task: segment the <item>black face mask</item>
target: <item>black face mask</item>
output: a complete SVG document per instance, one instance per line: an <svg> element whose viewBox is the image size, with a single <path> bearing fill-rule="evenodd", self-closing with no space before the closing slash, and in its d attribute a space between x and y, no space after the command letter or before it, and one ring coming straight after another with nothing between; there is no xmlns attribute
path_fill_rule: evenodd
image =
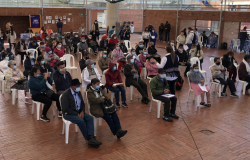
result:
<svg viewBox="0 0 250 160"><path fill-rule="evenodd" d="M86 60L91 58L87 57L86 56Z"/></svg>
<svg viewBox="0 0 250 160"><path fill-rule="evenodd" d="M220 65L220 62L217 62L216 65Z"/></svg>

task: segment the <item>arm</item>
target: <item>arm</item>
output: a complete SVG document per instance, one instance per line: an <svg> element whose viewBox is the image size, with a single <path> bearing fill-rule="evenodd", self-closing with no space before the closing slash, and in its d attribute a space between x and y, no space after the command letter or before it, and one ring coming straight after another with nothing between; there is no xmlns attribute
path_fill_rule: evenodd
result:
<svg viewBox="0 0 250 160"><path fill-rule="evenodd" d="M130 66L126 65L124 67L124 74L126 77L133 76L132 72L131 71Z"/></svg>
<svg viewBox="0 0 250 160"><path fill-rule="evenodd" d="M51 59L47 53L44 54L44 59L48 62L52 61L51 60Z"/></svg>
<svg viewBox="0 0 250 160"><path fill-rule="evenodd" d="M101 76L98 71L97 68L94 68L96 74L98 79L101 81Z"/></svg>
<svg viewBox="0 0 250 160"><path fill-rule="evenodd" d="M32 80L30 79L29 78L28 85L30 89L39 90L43 89L46 84L46 82L47 80L43 78L45 77L41 76L39 78L41 77L43 79L39 82L34 80L30 81Z"/></svg>
<svg viewBox="0 0 250 160"><path fill-rule="evenodd" d="M70 99L68 94L62 94L61 98L61 102L62 112L70 115L78 115L78 113L70 108L71 103L70 105ZM81 105L83 104L85 103L81 103Z"/></svg>
<svg viewBox="0 0 250 160"><path fill-rule="evenodd" d="M167 62L167 58L165 57L163 57L161 61L161 64L157 63L156 64L158 68L163 68Z"/></svg>
<svg viewBox="0 0 250 160"><path fill-rule="evenodd" d="M196 77L193 72L190 72L188 76L191 83L192 82L197 84L202 82L197 78Z"/></svg>
<svg viewBox="0 0 250 160"><path fill-rule="evenodd" d="M9 69L4 72L5 76L5 80L11 82L15 82L19 80L21 78L19 77L13 77L13 75L10 69Z"/></svg>
<svg viewBox="0 0 250 160"><path fill-rule="evenodd" d="M150 88L153 96L154 95L160 95L164 94L164 90L163 89L159 90L156 89L157 83L157 81L155 80L151 80L150 83Z"/></svg>
<svg viewBox="0 0 250 160"><path fill-rule="evenodd" d="M93 92L88 92L87 97L90 103L93 104L97 104L97 105L104 102L104 98L101 97L97 98Z"/></svg>
<svg viewBox="0 0 250 160"><path fill-rule="evenodd" d="M83 76L83 82L87 83L91 83L91 80L87 79L89 78L89 74L87 70L85 69L86 70L82 70L84 71L83 74L84 78Z"/></svg>

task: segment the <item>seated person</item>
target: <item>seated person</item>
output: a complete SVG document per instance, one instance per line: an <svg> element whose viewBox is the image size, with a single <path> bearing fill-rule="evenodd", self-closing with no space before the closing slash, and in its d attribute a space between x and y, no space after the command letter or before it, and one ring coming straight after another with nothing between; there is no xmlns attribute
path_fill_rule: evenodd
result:
<svg viewBox="0 0 250 160"><path fill-rule="evenodd" d="M38 56L41 55L42 55L42 54L45 50L45 45L43 41L39 43L41 44L40 45L37 50L38 50Z"/></svg>
<svg viewBox="0 0 250 160"><path fill-rule="evenodd" d="M64 36L65 40L66 46L64 46L66 50L67 53L70 53L72 51L71 48L71 40L72 42L71 38L70 33L68 33Z"/></svg>
<svg viewBox="0 0 250 160"><path fill-rule="evenodd" d="M22 64L24 59L24 55L26 55L26 50L27 50L26 46L25 41L24 39L21 39L17 44L15 47L15 55L21 55L21 64Z"/></svg>
<svg viewBox="0 0 250 160"><path fill-rule="evenodd" d="M28 46L28 49L35 49L40 46L32 39L34 38L30 38L30 42Z"/></svg>
<svg viewBox="0 0 250 160"><path fill-rule="evenodd" d="M154 58L155 57L151 56L149 57L148 58L148 59L145 64L145 66L147 70L148 73L147 74L148 77L152 78L157 75L159 67L158 69L158 65L157 67L156 63L154 63Z"/></svg>
<svg viewBox="0 0 250 160"><path fill-rule="evenodd" d="M248 54L247 53L244 57L243 61L240 63L238 72L239 78L239 80L245 81L249 84L246 87L245 95L246 93L246 95L250 95L248 91L250 88L250 65L249 67L250 59L250 55Z"/></svg>
<svg viewBox="0 0 250 160"><path fill-rule="evenodd" d="M206 88L206 90L209 92L206 92L207 100L207 104L206 104L204 99L205 97L205 91L202 90L199 86L200 83L202 87L203 85L204 87L204 78L202 74L202 73L199 72L199 68L197 64L194 64L192 68L192 70L190 70L188 77L189 77L190 85L196 96L197 95L201 95L201 103L199 104L209 107L211 107L210 96L210 89L207 85Z"/></svg>
<svg viewBox="0 0 250 160"><path fill-rule="evenodd" d="M143 51L140 55L139 60L140 58L140 63L141 63L143 67L146 61L146 58L150 56L145 48L144 50L143 48Z"/></svg>
<svg viewBox="0 0 250 160"><path fill-rule="evenodd" d="M79 45L79 52L81 52L82 54L83 51L88 52L88 45L85 39L85 37L83 37L82 36L81 41Z"/></svg>
<svg viewBox="0 0 250 160"><path fill-rule="evenodd" d="M150 83L150 87L152 94L153 98L158 100L162 102L164 102L164 111L163 120L165 120L169 122L173 122L173 121L170 117L177 119L180 118L175 114L176 108L177 99L176 97L168 98L162 97L161 95L170 93L169 86L166 78L166 74L164 70L164 69L160 68L158 71L158 75L151 79ZM170 107L170 101L171 103L171 110Z"/></svg>
<svg viewBox="0 0 250 160"><path fill-rule="evenodd" d="M119 44L117 44L116 47L117 48L113 50L113 63L116 63L114 64L118 63L119 65L118 64L118 69L119 71L123 68L126 63L126 59L123 52L122 51L119 46Z"/></svg>
<svg viewBox="0 0 250 160"><path fill-rule="evenodd" d="M95 32L95 30L94 30L90 32L91 37L92 35L92 40L96 42L96 36L97 38L99 36L99 32Z"/></svg>
<svg viewBox="0 0 250 160"><path fill-rule="evenodd" d="M157 54L157 51L154 46L154 42L150 42L149 45L148 50L148 54L153 55Z"/></svg>
<svg viewBox="0 0 250 160"><path fill-rule="evenodd" d="M213 77L213 81L221 84L225 86L224 87L222 93L218 93L222 95L220 96L223 97L226 95L226 89L228 85L231 93L231 97L238 97L238 95L236 95L236 89L233 81L230 79L229 78L225 79L225 75L226 71L224 67L222 65L220 61L220 58L219 57L215 57L214 59L214 63L211 67L212 77Z"/></svg>
<svg viewBox="0 0 250 160"><path fill-rule="evenodd" d="M74 37L72 39L72 44L74 48L74 53L76 56L77 49L77 45L80 41L80 39L77 33L75 33Z"/></svg>
<svg viewBox="0 0 250 160"><path fill-rule="evenodd" d="M124 42L124 40L120 40L120 49L121 49L123 53L128 53L128 50Z"/></svg>
<svg viewBox="0 0 250 160"><path fill-rule="evenodd" d="M46 41L46 36L47 38L48 34L44 32L42 33L41 34L41 41L45 41L44 42ZM48 39L49 39L49 38L48 37Z"/></svg>
<svg viewBox="0 0 250 160"><path fill-rule="evenodd" d="M188 61L188 56L186 52L183 48L183 44L180 44L178 50L175 51L175 53L179 58L179 65L183 66L187 66L185 72L184 71L184 76L187 76L187 73L190 69L191 64L189 60Z"/></svg>
<svg viewBox="0 0 250 160"><path fill-rule="evenodd" d="M200 47L199 43L196 47L196 48L190 50L190 52L191 58L195 57L199 57L198 58L200 61L200 67L202 70L203 56L203 52L200 48Z"/></svg>
<svg viewBox="0 0 250 160"><path fill-rule="evenodd" d="M46 32L51 35L53 32L53 30L49 28L51 27L49 26L47 26Z"/></svg>
<svg viewBox="0 0 250 160"><path fill-rule="evenodd" d="M222 61L222 65L226 68L229 73L229 77L227 78L234 80L232 81L236 82L237 70L234 64L234 61L237 65L237 62L234 57L234 52L230 51L227 54L223 55Z"/></svg>
<svg viewBox="0 0 250 160"><path fill-rule="evenodd" d="M55 41L56 41L54 34L51 34L49 39L47 43L47 46L52 47L52 42Z"/></svg>
<svg viewBox="0 0 250 160"><path fill-rule="evenodd" d="M109 55L110 51L109 47L107 46L109 45L108 42L107 35L105 35L101 38L103 39L100 41L99 51L105 51L103 50L107 51L107 55Z"/></svg>
<svg viewBox="0 0 250 160"><path fill-rule="evenodd" d="M39 33L37 32L35 32L35 36L32 37L35 42L39 42L42 41L42 40Z"/></svg>
<svg viewBox="0 0 250 160"><path fill-rule="evenodd" d="M117 35L115 34L113 34L109 40L109 44L108 42L109 46L109 48L112 52L116 47L116 46L119 42L117 38Z"/></svg>
<svg viewBox="0 0 250 160"><path fill-rule="evenodd" d="M56 87L57 94L63 94L64 91L70 88L70 86L72 78L69 72L67 71L66 71L64 62L62 61L60 61L57 65L57 69L53 75L53 79L55 84L55 89Z"/></svg>
<svg viewBox="0 0 250 160"><path fill-rule="evenodd" d="M50 46L48 44L49 39L50 39L49 35L45 35L44 39L43 37L43 41L44 41L46 46Z"/></svg>
<svg viewBox="0 0 250 160"><path fill-rule="evenodd" d="M92 40L92 35L89 35L88 40L87 38L87 43L90 48L92 48L93 51L95 56L97 55L97 51L98 45L96 41Z"/></svg>
<svg viewBox="0 0 250 160"><path fill-rule="evenodd" d="M119 92L121 92L122 104L122 106L127 107L128 107L126 103L126 92L124 88L124 85L115 85L115 83L123 83L121 77L120 73L117 69L117 65L113 63L109 63L109 68L107 72L106 71L105 76L106 82L105 87L110 90L110 91L115 93L116 105L116 106L120 108L121 107L119 101Z"/></svg>
<svg viewBox="0 0 250 160"><path fill-rule="evenodd" d="M141 74L142 63L141 65L140 61L139 56L137 56L134 48L131 49L131 53L129 53L126 57L127 59L128 55L132 55L134 60L134 63L137 64L137 65L139 69Z"/></svg>
<svg viewBox="0 0 250 160"><path fill-rule="evenodd" d="M10 60L14 60L15 58L14 54L12 53L10 48L6 48L5 53L6 54L8 55L9 59Z"/></svg>
<svg viewBox="0 0 250 160"><path fill-rule="evenodd" d="M84 40L88 39L88 37L85 33L85 31L82 31L82 33L80 37L80 38L84 37L86 39Z"/></svg>
<svg viewBox="0 0 250 160"><path fill-rule="evenodd" d="M90 113L95 117L100 117L104 119L107 123L109 125L110 129L114 136L116 135L118 139L119 139L124 136L127 132L127 130L122 130L120 123L120 121L116 112L114 112L111 114L105 114L102 108L102 103L108 98L106 94L102 89L100 86L100 80L96 78L95 78L91 80L91 84L88 90L88 94L87 94L90 105ZM118 72L119 74L119 71Z"/></svg>
<svg viewBox="0 0 250 160"><path fill-rule="evenodd" d="M81 70L82 73L82 71L86 66L86 60L91 58L89 58L89 53L85 51L83 51L82 54L82 58L79 62L79 66Z"/></svg>
<svg viewBox="0 0 250 160"><path fill-rule="evenodd" d="M142 53L144 48L143 49L144 44L143 46L143 41L142 39L139 43L137 48L136 49L136 55L138 55Z"/></svg>
<svg viewBox="0 0 250 160"><path fill-rule="evenodd" d="M46 115L53 101L56 101L56 105L59 112L58 117L62 117L62 113L60 104L59 99L59 97L60 95L53 92L51 96L52 97L49 97L45 94L48 87L47 88L46 82L48 79L49 75L46 71L42 76L41 73L38 67L32 67L30 71L30 77L28 81L28 85L30 89L30 92L32 96L32 100L43 103L44 105L42 113L42 115L39 119L45 122L49 122L50 120ZM50 90L52 88L53 90L52 86L50 86ZM62 104L64 104L63 102Z"/></svg>
<svg viewBox="0 0 250 160"><path fill-rule="evenodd" d="M128 55L127 58L127 63L124 67L124 74L126 78L125 85L126 83L126 87L130 87L130 85L134 86L139 91L143 98L142 98L141 102L147 104L150 102L150 99L148 98L147 87L146 83L142 80L141 80L140 76L140 72L138 67L134 62L133 56L132 55Z"/></svg>
<svg viewBox="0 0 250 160"><path fill-rule="evenodd" d="M34 54L32 52L28 52L28 56L27 54L25 61L24 62L24 70L23 74L26 78L27 76L28 78L29 72L33 66L34 66L35 62Z"/></svg>
<svg viewBox="0 0 250 160"><path fill-rule="evenodd" d="M54 53L52 51L49 47L46 47L45 50L45 54L43 56L45 60L46 60L49 65L50 63L50 67L52 62L53 64L54 60L59 61L60 61L59 57Z"/></svg>
<svg viewBox="0 0 250 160"><path fill-rule="evenodd" d="M171 40L170 46L171 46L174 52L177 50L175 45L174 40Z"/></svg>
<svg viewBox="0 0 250 160"><path fill-rule="evenodd" d="M78 79L72 79L70 88L65 91L62 95L60 99L62 107L63 117L64 119L73 123L77 124L85 140L88 140L88 144L96 148L98 148L102 143L96 140L94 134L94 130L93 117L85 113L85 106L82 95L80 91L81 87L81 84Z"/></svg>
<svg viewBox="0 0 250 160"><path fill-rule="evenodd" d="M4 73L9 67L8 68L9 59L8 55L4 53L3 55L2 53L2 61L0 63L0 70Z"/></svg>
<svg viewBox="0 0 250 160"><path fill-rule="evenodd" d="M41 54L37 59L34 66L36 66L39 70L42 76L44 73L48 73L48 82L51 86L52 85L53 77L53 72L52 68L51 68L49 63L46 62L48 61L45 61L43 56Z"/></svg>
<svg viewBox="0 0 250 160"><path fill-rule="evenodd" d="M86 67L82 72L82 79L83 83L82 85L85 92L87 88L87 85L90 84L92 79L96 78L100 80L101 80L101 77L98 71L95 67L95 62L90 59L89 58L86 62Z"/></svg>
<svg viewBox="0 0 250 160"><path fill-rule="evenodd" d="M53 51L53 53L55 53L59 58L63 57L66 53L66 50L62 47L62 43L61 42L57 42L57 44Z"/></svg>
<svg viewBox="0 0 250 160"><path fill-rule="evenodd" d="M109 65L109 64L111 61L111 60L107 55L107 51L103 51L102 53L102 57L100 59L99 57L98 64L99 66L102 71L102 72L107 69L108 69Z"/></svg>

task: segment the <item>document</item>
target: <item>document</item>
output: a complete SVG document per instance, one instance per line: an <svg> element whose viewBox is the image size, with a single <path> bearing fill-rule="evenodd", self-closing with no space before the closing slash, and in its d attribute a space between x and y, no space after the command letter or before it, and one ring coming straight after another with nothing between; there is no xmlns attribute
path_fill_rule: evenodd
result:
<svg viewBox="0 0 250 160"><path fill-rule="evenodd" d="M184 50L187 50L189 48L187 47L189 46L185 45L183 46Z"/></svg>
<svg viewBox="0 0 250 160"><path fill-rule="evenodd" d="M114 83L114 85L119 86L119 85L123 85L123 83Z"/></svg>
<svg viewBox="0 0 250 160"><path fill-rule="evenodd" d="M160 95L165 98L171 98L176 96L172 94L162 94L164 95Z"/></svg>
<svg viewBox="0 0 250 160"><path fill-rule="evenodd" d="M205 85L201 86L200 82L199 84L198 84L202 91L208 92Z"/></svg>

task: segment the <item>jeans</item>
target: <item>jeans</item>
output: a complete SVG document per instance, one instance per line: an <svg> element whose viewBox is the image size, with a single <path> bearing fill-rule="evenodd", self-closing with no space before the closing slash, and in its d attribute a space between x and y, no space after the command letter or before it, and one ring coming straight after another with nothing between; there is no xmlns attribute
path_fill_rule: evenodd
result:
<svg viewBox="0 0 250 160"><path fill-rule="evenodd" d="M64 119L76 124L77 124L80 129L82 134L86 141L87 140L88 140L90 135L93 135L94 137L94 130L93 117L84 112L84 117L83 119L76 115L66 115L68 114L63 115L63 117Z"/></svg>
<svg viewBox="0 0 250 160"><path fill-rule="evenodd" d="M176 80L170 81L171 80L167 80L169 87L170 93L175 95L175 84Z"/></svg>
<svg viewBox="0 0 250 160"><path fill-rule="evenodd" d="M111 131L113 134L114 135L116 135L116 131L119 129L121 129L121 127L119 119L116 113L115 111L114 113L110 114L111 115L105 114L104 115L102 118L106 121L109 126Z"/></svg>
<svg viewBox="0 0 250 160"><path fill-rule="evenodd" d="M165 98L159 95L157 96L153 96L153 98L162 101L160 102L164 102L164 117L167 116L169 116L169 113L174 114L175 114L176 108L177 99L176 97L170 98ZM170 108L170 101L171 103L171 111Z"/></svg>
<svg viewBox="0 0 250 160"><path fill-rule="evenodd" d="M187 74L188 71L190 71L191 63L187 62L185 63L186 69L184 73L185 74Z"/></svg>
<svg viewBox="0 0 250 160"><path fill-rule="evenodd" d="M163 33L159 33L159 40L162 41L163 39Z"/></svg>
<svg viewBox="0 0 250 160"><path fill-rule="evenodd" d="M77 45L75 45L73 44L74 49L74 53L78 52L77 51Z"/></svg>
<svg viewBox="0 0 250 160"><path fill-rule="evenodd" d="M190 51L192 47L192 42L191 44L187 44L188 47L187 52L189 59L190 57L189 51Z"/></svg>
<svg viewBox="0 0 250 160"><path fill-rule="evenodd" d="M139 91L143 98L148 98L147 88L147 84L142 80L139 78L137 83L137 79L133 79L131 83L131 85L135 87Z"/></svg>
<svg viewBox="0 0 250 160"><path fill-rule="evenodd" d="M56 104L59 111L61 111L61 107L59 101L59 97L60 95L55 93L54 92L50 98L45 95L41 93L39 93L35 95L32 95L32 100L43 103L44 105L42 113L43 116L47 116L46 115L49 109L52 104L52 101L56 101Z"/></svg>
<svg viewBox="0 0 250 160"><path fill-rule="evenodd" d="M142 39L145 41L143 43L146 48L147 48L147 45L149 41L149 39Z"/></svg>
<svg viewBox="0 0 250 160"><path fill-rule="evenodd" d="M226 91L227 86L229 86L229 88L232 95L235 91L236 93L236 90L233 80L232 80L228 78L225 80L222 78L217 78L215 79L214 80L214 81L219 83L223 85L224 85L223 91L221 92L225 93Z"/></svg>
<svg viewBox="0 0 250 160"><path fill-rule="evenodd" d="M166 42L169 41L169 37L170 33L169 31L165 31L165 40Z"/></svg>
<svg viewBox="0 0 250 160"><path fill-rule="evenodd" d="M121 92L122 103L123 102L127 101L126 100L126 93L124 87L120 86L116 86L118 87L108 87L108 88L110 91L115 93L116 104L117 103L119 103L119 92Z"/></svg>
<svg viewBox="0 0 250 160"><path fill-rule="evenodd" d="M246 40L244 39L240 39L240 51L242 51Z"/></svg>

